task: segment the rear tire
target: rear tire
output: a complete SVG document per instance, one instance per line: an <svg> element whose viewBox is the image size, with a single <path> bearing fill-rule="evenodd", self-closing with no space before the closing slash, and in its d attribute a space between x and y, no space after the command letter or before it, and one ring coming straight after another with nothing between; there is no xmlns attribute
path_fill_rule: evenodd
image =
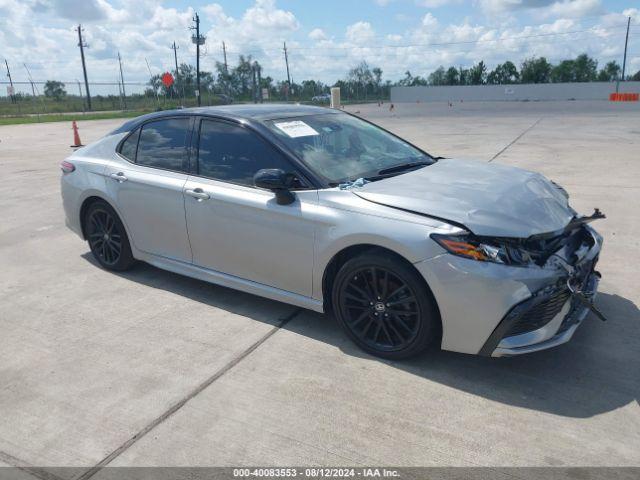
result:
<svg viewBox="0 0 640 480"><path fill-rule="evenodd" d="M434 299L424 280L408 263L385 252L372 250L346 262L337 273L332 289L332 306L335 317L350 338L361 348L370 354L389 359L403 359L419 354L440 339L440 318L438 309Z"/></svg>
<svg viewBox="0 0 640 480"><path fill-rule="evenodd" d="M94 257L103 268L114 271L124 271L130 269L135 263L125 228L117 214L111 206L103 201L96 201L89 206L84 217L84 231L92 253Z"/></svg>

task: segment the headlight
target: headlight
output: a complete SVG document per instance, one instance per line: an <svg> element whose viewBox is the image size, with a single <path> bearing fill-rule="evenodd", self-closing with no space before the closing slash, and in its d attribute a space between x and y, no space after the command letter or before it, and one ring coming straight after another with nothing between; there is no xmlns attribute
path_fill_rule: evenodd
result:
<svg viewBox="0 0 640 480"><path fill-rule="evenodd" d="M479 238L470 234L454 235L431 234L431 238L451 254L478 261L489 262L504 264L510 264L523 265L529 263L530 257L527 252L507 245L498 239L484 238Z"/></svg>

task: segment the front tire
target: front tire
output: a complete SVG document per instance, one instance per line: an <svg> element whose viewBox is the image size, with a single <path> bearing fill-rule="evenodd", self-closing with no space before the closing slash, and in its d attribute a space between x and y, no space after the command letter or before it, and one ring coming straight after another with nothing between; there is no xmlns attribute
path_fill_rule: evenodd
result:
<svg viewBox="0 0 640 480"><path fill-rule="evenodd" d="M373 250L344 263L337 274L332 289L332 307L337 320L350 338L361 348L370 354L389 359L402 359L417 355L439 339L440 316L435 301L424 280L408 263L387 253Z"/></svg>
<svg viewBox="0 0 640 480"><path fill-rule="evenodd" d="M115 271L122 271L130 269L135 262L125 228L117 214L110 205L102 201L97 201L89 206L84 219L84 230L93 256L104 269Z"/></svg>

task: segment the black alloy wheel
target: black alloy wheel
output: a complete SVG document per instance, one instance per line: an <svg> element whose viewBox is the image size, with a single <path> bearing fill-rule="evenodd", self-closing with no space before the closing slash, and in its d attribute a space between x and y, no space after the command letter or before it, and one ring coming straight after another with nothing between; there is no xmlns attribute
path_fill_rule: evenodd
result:
<svg viewBox="0 0 640 480"><path fill-rule="evenodd" d="M85 216L85 234L92 253L98 262L107 269L120 271L128 269L134 262L126 232L122 223L113 209L107 204L103 202L96 202L90 206Z"/></svg>
<svg viewBox="0 0 640 480"><path fill-rule="evenodd" d="M439 314L431 294L423 280L408 266L403 264L399 259L382 256L364 255L346 263L336 277L333 299L334 313L348 334L357 344L370 353L389 358L405 358L425 349L436 337L436 328L439 324Z"/></svg>

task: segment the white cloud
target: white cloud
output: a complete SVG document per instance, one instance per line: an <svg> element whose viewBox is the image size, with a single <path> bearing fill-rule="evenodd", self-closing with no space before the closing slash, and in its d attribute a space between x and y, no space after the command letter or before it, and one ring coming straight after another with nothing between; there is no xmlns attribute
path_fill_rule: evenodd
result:
<svg viewBox="0 0 640 480"><path fill-rule="evenodd" d="M433 9L442 7L443 6L456 3L460 3L460 0L416 0L416 4L419 6Z"/></svg>
<svg viewBox="0 0 640 480"><path fill-rule="evenodd" d="M542 9L542 14L547 17L583 17L583 16L596 14L602 11L600 0L575 0L573 1L568 1L556 2L550 5L549 7Z"/></svg>
<svg viewBox="0 0 640 480"><path fill-rule="evenodd" d="M630 9L625 9L622 13L623 16L632 18L632 22L636 25L640 22L640 10L636 8L628 8Z"/></svg>
<svg viewBox="0 0 640 480"><path fill-rule="evenodd" d="M318 28L314 28L308 35L309 38L315 41L319 41L328 39L325 33L322 29Z"/></svg>
<svg viewBox="0 0 640 480"><path fill-rule="evenodd" d="M438 25L438 20L429 12L422 18L422 22L421 22L424 27L431 28L436 28Z"/></svg>
<svg viewBox="0 0 640 480"><path fill-rule="evenodd" d="M369 22L360 21L348 26L346 30L346 38L350 41L356 44L361 44L369 42L375 37L375 33L372 26Z"/></svg>
<svg viewBox="0 0 640 480"><path fill-rule="evenodd" d="M281 81L286 75L282 47L286 40L292 74L297 82L312 77L329 83L344 77L348 69L363 60L382 68L385 78L398 79L408 69L415 75L427 75L440 65L468 66L482 59L490 68L509 59L518 65L527 57L545 55L552 63L586 52L599 60L600 66L611 60L621 61L623 44L622 37L627 15L631 15L635 24L640 23L640 9L632 8L617 12L611 11L596 19L580 20L585 11L602 11L604 2L593 0L478 0L474 10L493 8L502 15L486 17L459 12L457 19L445 21L443 17L414 7L413 15L389 13L388 24L381 25L354 17L341 36L324 23L329 18L316 18L313 25L303 25L293 12L282 8L273 0L257 0L242 12L232 14L215 0L199 9L203 33L207 38L200 67L208 72L214 70L216 61L222 61L222 42L226 42L229 64L235 64L238 55L252 55L264 66L263 74ZM117 52L122 52L125 80L145 82L148 76L145 58L149 61L152 72L157 73L173 68L173 52L168 48L175 39L179 47L177 61L195 64L195 49L190 41L193 9L153 0L0 0L0 43L12 69L14 80L26 81L26 73L21 63L26 62L36 80L58 79L72 82L66 90L77 92L75 80L82 78L75 26L81 20L89 47L86 51L90 81L115 81L118 75ZM631 47L627 70L633 74L640 67L640 56ZM591 31L579 34L534 37L539 34L560 33L589 29L595 24ZM67 18L77 10L84 20ZM118 93L115 85L109 93ZM530 9L522 16L521 9ZM383 34L376 36L378 28Z"/></svg>
<svg viewBox="0 0 640 480"><path fill-rule="evenodd" d="M299 29L299 24L294 14L288 11L277 9L275 5L275 0L257 0L254 6L248 9L243 16L243 21L249 26L257 30L273 30L292 31Z"/></svg>
<svg viewBox="0 0 640 480"><path fill-rule="evenodd" d="M548 17L580 17L601 12L602 10L601 0L480 0L480 4L486 12L494 14L502 14L520 10L532 10L539 16L543 18Z"/></svg>

